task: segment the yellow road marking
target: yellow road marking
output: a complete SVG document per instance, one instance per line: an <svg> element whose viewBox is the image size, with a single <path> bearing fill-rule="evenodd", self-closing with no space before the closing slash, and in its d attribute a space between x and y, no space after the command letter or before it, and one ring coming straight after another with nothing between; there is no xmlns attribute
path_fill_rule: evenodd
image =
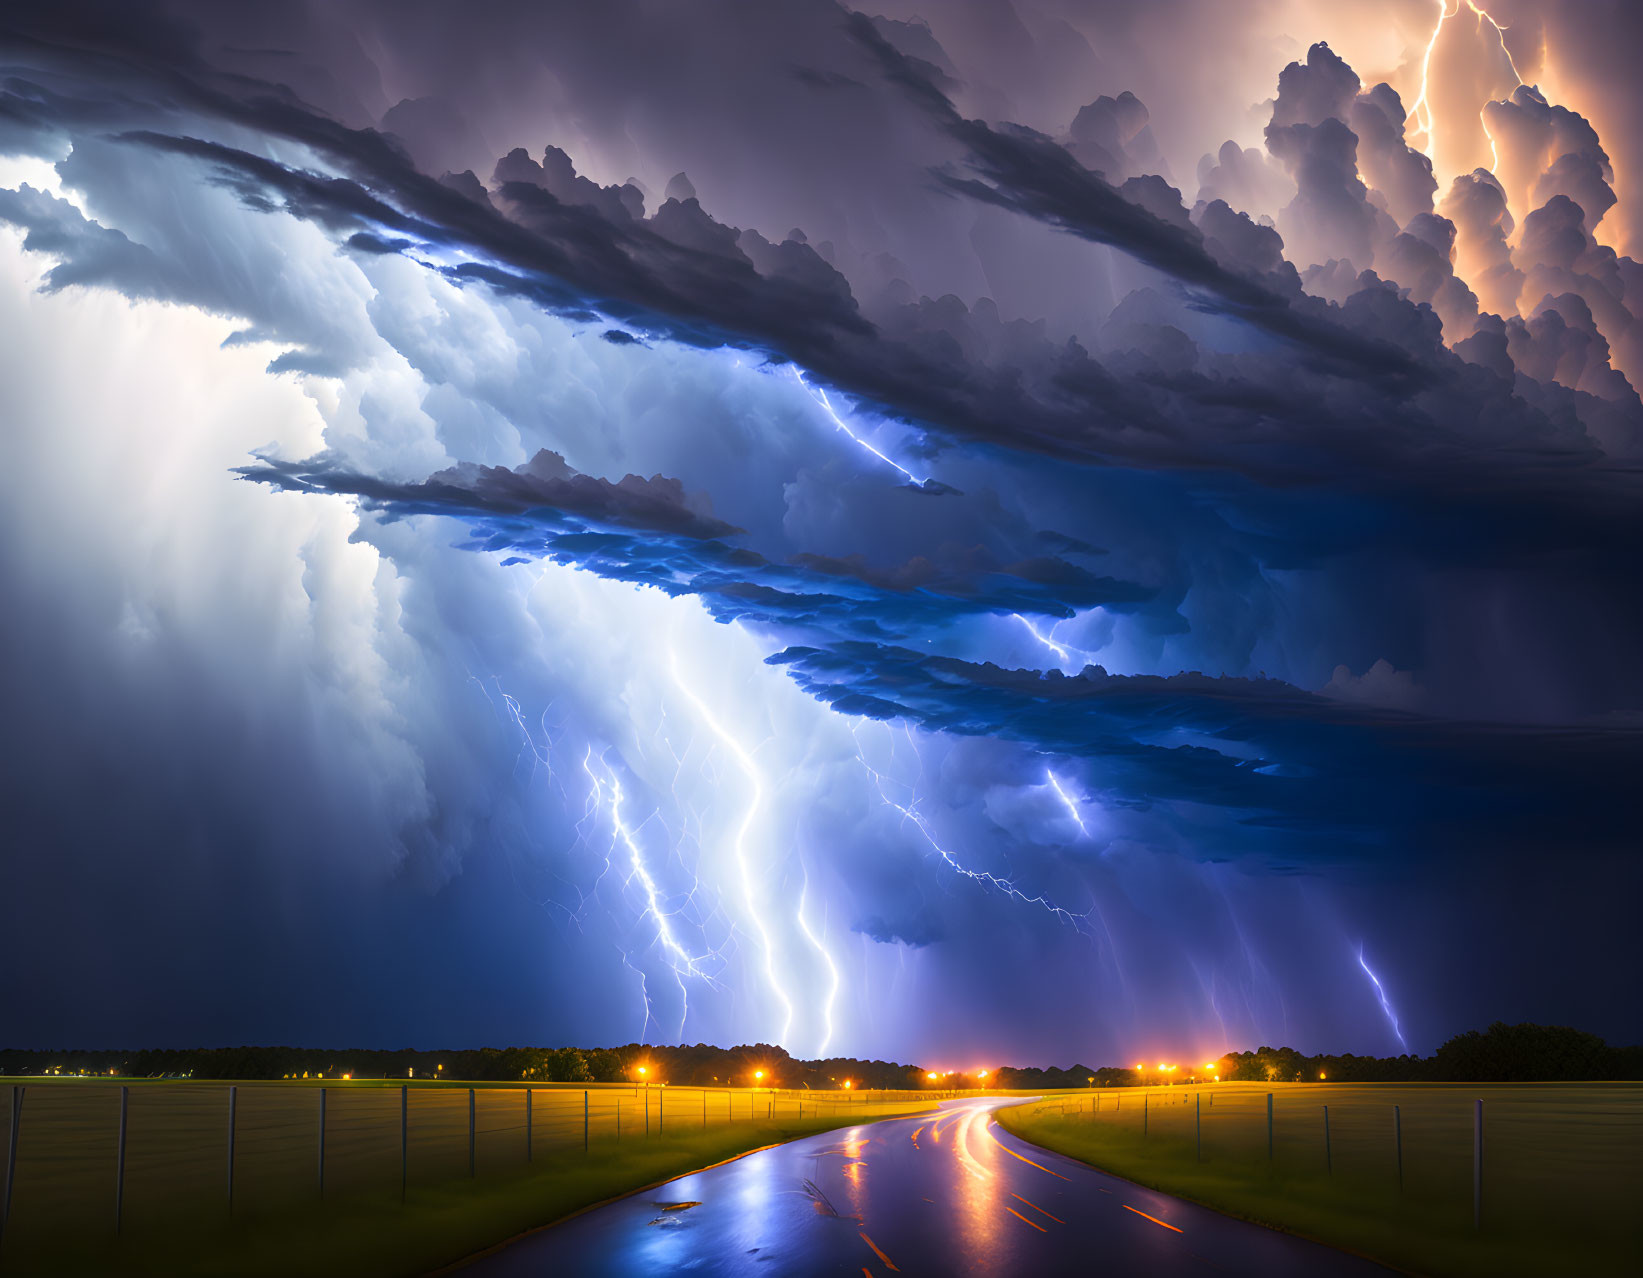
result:
<svg viewBox="0 0 1643 1278"><path fill-rule="evenodd" d="M1041 1165L1009 1148L992 1136L989 1131L989 1136L1001 1150L1051 1175L1064 1180L1070 1179Z"/></svg>
<svg viewBox="0 0 1643 1278"><path fill-rule="evenodd" d="M1017 1194L1012 1193L1011 1196L1040 1212L1058 1223L1066 1223L1048 1211Z"/></svg>
<svg viewBox="0 0 1643 1278"><path fill-rule="evenodd" d="M1020 1220L1041 1232L1047 1232L1043 1227L1023 1216L1012 1208L1005 1205L1004 1209L1014 1215Z"/></svg>
<svg viewBox="0 0 1643 1278"><path fill-rule="evenodd" d="M892 1271L899 1272L898 1267L892 1263L885 1254L864 1232L860 1232L860 1236L878 1257L885 1266Z"/></svg>
<svg viewBox="0 0 1643 1278"><path fill-rule="evenodd" d="M1126 1204L1125 1209L1131 1211L1160 1226L1178 1233L1185 1233L1181 1229Z"/></svg>
<svg viewBox="0 0 1643 1278"><path fill-rule="evenodd" d="M918 1138L924 1129L923 1125L922 1125L914 1131L911 1138L916 1148L918 1147Z"/></svg>

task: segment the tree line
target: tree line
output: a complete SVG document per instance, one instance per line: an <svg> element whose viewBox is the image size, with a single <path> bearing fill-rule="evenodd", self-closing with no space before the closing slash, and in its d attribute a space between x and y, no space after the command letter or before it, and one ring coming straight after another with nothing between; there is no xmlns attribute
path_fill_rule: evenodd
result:
<svg viewBox="0 0 1643 1278"><path fill-rule="evenodd" d="M814 1061L794 1060L783 1048L761 1043L724 1048L704 1044L671 1046L632 1044L614 1048L522 1047L439 1050L324 1049L277 1046L134 1050L0 1050L0 1075L74 1074L229 1079L341 1078L589 1083L636 1082L689 1086L763 1086L802 1089L844 1088L909 1089L930 1086L917 1066L840 1057Z"/></svg>
<svg viewBox="0 0 1643 1278"><path fill-rule="evenodd" d="M644 1082L682 1086L760 1086L801 1089L955 1090L983 1086L1027 1090L1121 1086L1212 1077L1212 1071L1194 1064L1170 1075L1124 1067L1000 1068L990 1073L943 1073L933 1080L921 1066L839 1057L810 1061L793 1059L783 1048L760 1043L726 1048L704 1044L671 1046L632 1044L614 1048L522 1047L441 1050L328 1049L273 1047L119 1050L0 1050L0 1075L76 1074L227 1079L353 1078L584 1083ZM1214 1076L1228 1081L1437 1082L1508 1082L1643 1079L1643 1047L1612 1047L1597 1036L1570 1028L1496 1023L1484 1031L1471 1031L1447 1040L1432 1056L1308 1055L1287 1047L1228 1053L1215 1062Z"/></svg>

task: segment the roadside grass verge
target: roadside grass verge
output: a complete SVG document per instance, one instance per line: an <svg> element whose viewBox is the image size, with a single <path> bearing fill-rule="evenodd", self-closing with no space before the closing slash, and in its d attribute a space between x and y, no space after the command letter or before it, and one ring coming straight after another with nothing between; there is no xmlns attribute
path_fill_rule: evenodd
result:
<svg viewBox="0 0 1643 1278"><path fill-rule="evenodd" d="M1144 1136L1142 1089L1106 1089L1099 1098L1089 1092L1001 1110L997 1121L1024 1140L1157 1190L1367 1256L1408 1272L1448 1278L1545 1278L1549 1275L1636 1275L1643 1250L1643 1087L1633 1084L1457 1085L1224 1084L1201 1088L1149 1089ZM1473 1228L1472 1104L1485 1100L1482 1228ZM1403 1185L1399 1184L1392 1107L1398 1105L1403 1134ZM1273 1158L1267 1155L1266 1094L1275 1094ZM1326 1152L1322 1109L1330 1108L1329 1144Z"/></svg>
<svg viewBox="0 0 1643 1278"><path fill-rule="evenodd" d="M888 1116L894 1111L876 1106L871 1118L839 1114L822 1117L778 1117L636 1139L595 1141L588 1151L555 1149L526 1166L410 1187L402 1205L398 1189L356 1190L333 1201L311 1201L225 1219L219 1212L133 1221L117 1238L110 1230L13 1230L0 1247L0 1275L157 1275L338 1276L384 1278L428 1273L603 1201L769 1145ZM904 1112L918 1112L932 1106L910 1102Z"/></svg>

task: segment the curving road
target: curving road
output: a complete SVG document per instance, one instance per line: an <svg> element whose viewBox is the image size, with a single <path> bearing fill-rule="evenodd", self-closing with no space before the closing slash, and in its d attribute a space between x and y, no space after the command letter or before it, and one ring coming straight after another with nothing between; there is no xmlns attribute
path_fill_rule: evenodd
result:
<svg viewBox="0 0 1643 1278"><path fill-rule="evenodd" d="M1015 1101L982 1099L944 1103L938 1112L843 1129L775 1147L601 1207L481 1257L461 1271L466 1278L539 1278L546 1275L834 1275L1048 1275L1097 1273L1114 1276L1249 1275L1261 1278L1384 1278L1392 1272L1373 1263L1145 1189L1016 1139L993 1122L992 1110Z"/></svg>

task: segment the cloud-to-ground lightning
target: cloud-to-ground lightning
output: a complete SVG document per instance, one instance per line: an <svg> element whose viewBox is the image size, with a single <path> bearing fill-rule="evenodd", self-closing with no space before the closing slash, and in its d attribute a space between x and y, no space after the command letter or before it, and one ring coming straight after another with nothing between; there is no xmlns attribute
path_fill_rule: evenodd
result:
<svg viewBox="0 0 1643 1278"><path fill-rule="evenodd" d="M1407 1053L1408 1045L1401 1031L1398 1019L1387 994L1380 980L1368 964L1360 945L1357 956L1359 964L1373 985L1380 1005L1397 1039Z"/></svg>
<svg viewBox="0 0 1643 1278"><path fill-rule="evenodd" d="M823 1034L817 1056L824 1059L834 1033L834 1009L841 982L839 970L830 952L812 929L806 915L806 903L808 895L809 882L807 872L804 878L796 913L797 921L807 940L821 957L829 972L829 987L823 1007Z"/></svg>
<svg viewBox="0 0 1643 1278"><path fill-rule="evenodd" d="M608 806L613 828L613 838L627 849L631 869L629 880L639 882L646 901L645 915L653 920L656 930L656 939L667 955L681 992L682 1006L678 1037L682 1042L689 1006L685 976L706 978L709 974L700 966L702 959L693 955L681 944L670 923L670 912L664 908L660 889L645 860L635 833L626 821L623 810L623 790L616 771L603 764L607 776L603 782L593 768L593 749L589 746L582 764L593 788L592 795L595 805L605 805L607 787L609 794Z"/></svg>
<svg viewBox="0 0 1643 1278"><path fill-rule="evenodd" d="M906 477L913 484L922 486L926 481L899 463L861 436L854 432L832 405L824 388L810 384L805 379L803 371L795 368L794 373L798 382L823 409L838 429L859 446Z"/></svg>
<svg viewBox="0 0 1643 1278"><path fill-rule="evenodd" d="M764 907L755 888L748 858L747 841L763 807L765 790L762 774L748 750L725 728L684 678L679 669L676 654L669 652L670 669L674 682L700 719L729 751L747 780L750 792L747 806L732 841L732 852L740 882L741 897L747 914L759 938L766 980L783 1010L782 1030L776 1041L785 1047L789 1041L794 1014L794 1003L776 970L775 947L764 917Z"/></svg>

